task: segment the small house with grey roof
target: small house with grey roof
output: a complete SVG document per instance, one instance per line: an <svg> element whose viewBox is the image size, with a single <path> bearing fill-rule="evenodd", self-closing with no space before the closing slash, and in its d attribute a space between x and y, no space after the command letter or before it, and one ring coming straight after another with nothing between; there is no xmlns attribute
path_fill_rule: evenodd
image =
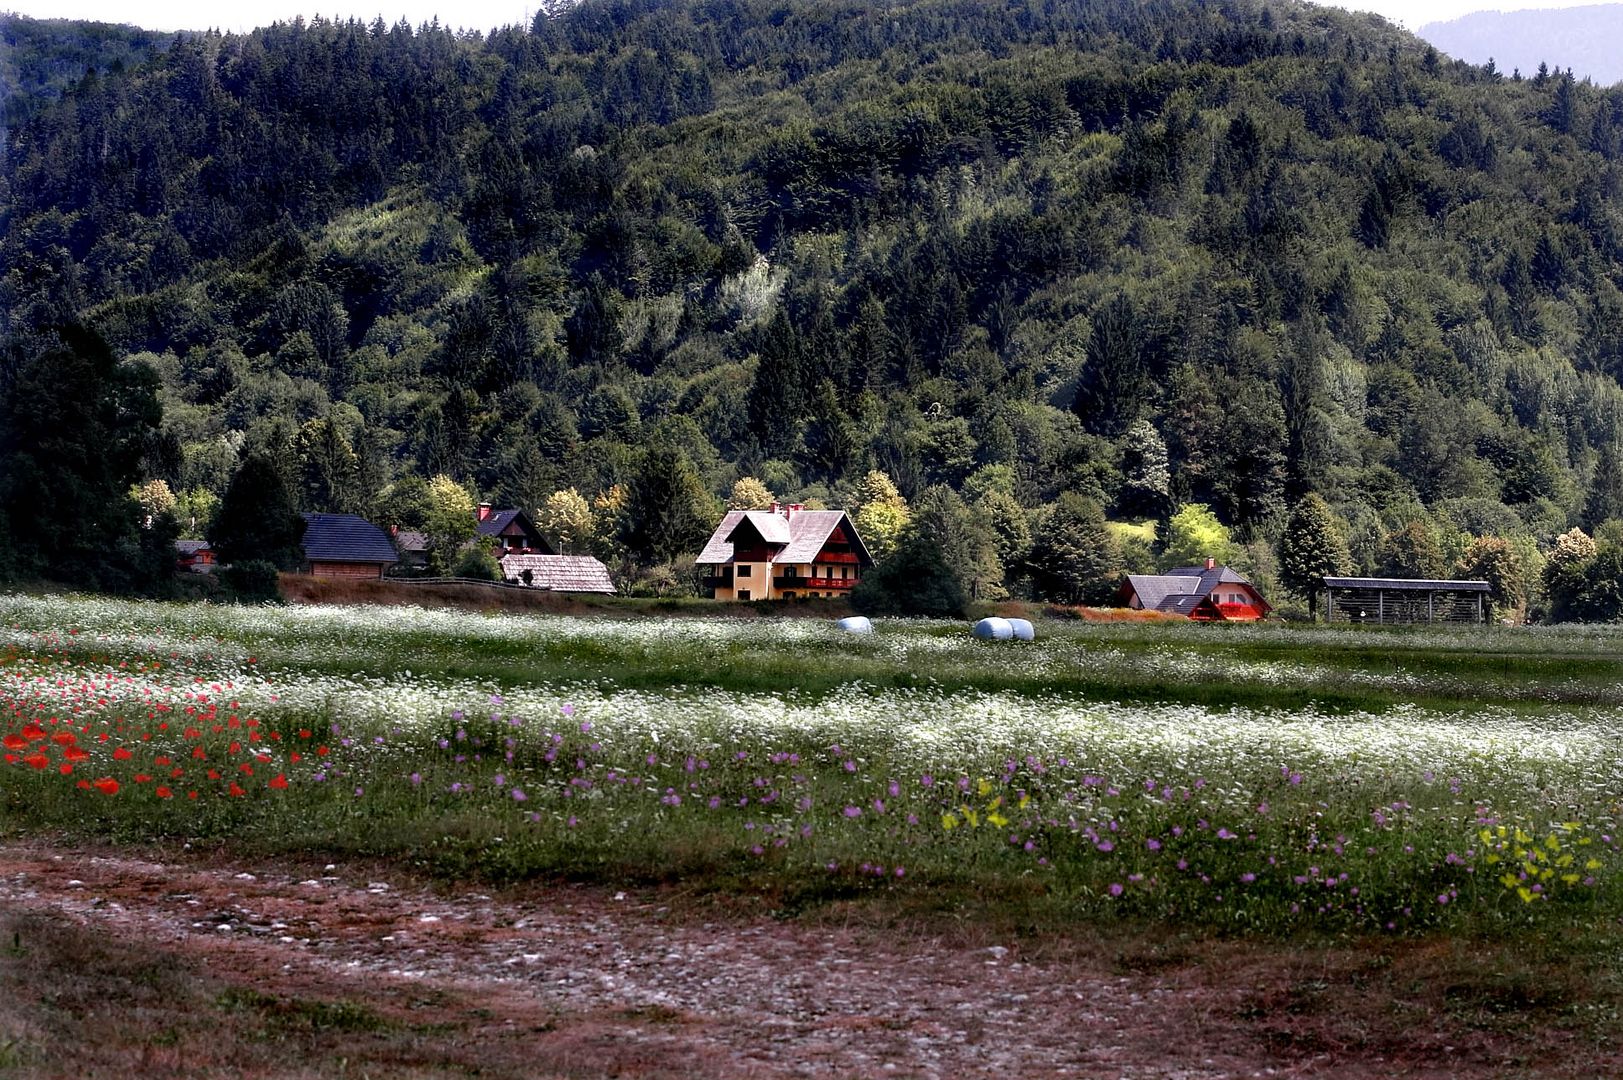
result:
<svg viewBox="0 0 1623 1080"><path fill-rule="evenodd" d="M1255 621L1264 618L1272 608L1255 587L1243 576L1226 566L1217 566L1214 558L1208 558L1203 567L1179 567L1158 575L1128 575L1118 589L1116 598L1118 606L1183 615L1195 621Z"/></svg>
<svg viewBox="0 0 1623 1080"><path fill-rule="evenodd" d="M327 513L307 513L302 516L307 524L302 543L305 555L305 571L313 576L347 578L381 578L386 568L398 562L396 548L388 533L377 526L353 514Z"/></svg>
<svg viewBox="0 0 1623 1080"><path fill-rule="evenodd" d="M874 561L846 512L839 510L806 510L801 504L772 504L768 510L729 510L695 562L707 571L705 582L716 599L751 601L778 599L833 598L847 595Z"/></svg>

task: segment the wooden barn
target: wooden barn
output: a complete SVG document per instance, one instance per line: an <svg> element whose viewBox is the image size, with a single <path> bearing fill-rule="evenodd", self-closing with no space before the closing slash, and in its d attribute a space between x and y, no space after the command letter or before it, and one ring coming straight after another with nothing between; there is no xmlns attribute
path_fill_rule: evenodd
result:
<svg viewBox="0 0 1623 1080"><path fill-rule="evenodd" d="M307 525L303 541L305 555L305 572L317 577L358 578L381 578L386 568L394 564L398 558L394 543L384 530L355 515L331 513L307 513L303 515Z"/></svg>
<svg viewBox="0 0 1623 1080"><path fill-rule="evenodd" d="M1379 578L1325 577L1327 599L1326 616L1328 621L1383 624L1452 623L1485 623L1489 616L1489 584L1484 581L1423 580Z"/></svg>

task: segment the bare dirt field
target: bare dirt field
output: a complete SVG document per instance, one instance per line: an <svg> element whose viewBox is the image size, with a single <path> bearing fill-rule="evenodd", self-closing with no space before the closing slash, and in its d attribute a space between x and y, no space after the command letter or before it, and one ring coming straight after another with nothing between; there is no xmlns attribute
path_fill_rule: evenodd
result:
<svg viewBox="0 0 1623 1080"><path fill-rule="evenodd" d="M665 1078L870 1077L1297 1077L1598 1076L1622 1073L1615 999L1562 967L1544 972L1510 946L1403 940L1296 946L1086 927L1042 938L959 923L947 916L899 918L868 905L782 920L751 900L553 885L492 892L434 889L373 868L243 865L222 856L0 843L0 1077L612 1077Z"/></svg>

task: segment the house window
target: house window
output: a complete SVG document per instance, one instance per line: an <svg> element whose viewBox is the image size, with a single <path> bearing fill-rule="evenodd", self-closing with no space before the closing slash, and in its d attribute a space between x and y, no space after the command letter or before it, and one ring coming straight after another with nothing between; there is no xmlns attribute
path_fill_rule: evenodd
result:
<svg viewBox="0 0 1623 1080"><path fill-rule="evenodd" d="M751 600L751 594L749 590L739 590L737 593L737 599L746 601Z"/></svg>
<svg viewBox="0 0 1623 1080"><path fill-rule="evenodd" d="M747 565L738 565L736 569L736 573L738 577L747 577L751 576L751 566Z"/></svg>

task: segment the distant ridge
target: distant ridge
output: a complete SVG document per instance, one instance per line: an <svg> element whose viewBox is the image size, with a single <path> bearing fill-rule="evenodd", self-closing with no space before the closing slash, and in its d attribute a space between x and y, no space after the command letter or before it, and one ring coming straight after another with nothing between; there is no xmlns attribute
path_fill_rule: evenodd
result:
<svg viewBox="0 0 1623 1080"><path fill-rule="evenodd" d="M1420 37L1451 56L1481 65L1492 58L1499 70L1509 75L1514 69L1529 77L1543 62L1552 70L1571 68L1576 78L1588 78L1600 85L1611 85L1623 81L1623 52L1618 46L1623 40L1623 4L1606 4L1551 10L1482 11L1449 21L1426 24L1418 32Z"/></svg>

